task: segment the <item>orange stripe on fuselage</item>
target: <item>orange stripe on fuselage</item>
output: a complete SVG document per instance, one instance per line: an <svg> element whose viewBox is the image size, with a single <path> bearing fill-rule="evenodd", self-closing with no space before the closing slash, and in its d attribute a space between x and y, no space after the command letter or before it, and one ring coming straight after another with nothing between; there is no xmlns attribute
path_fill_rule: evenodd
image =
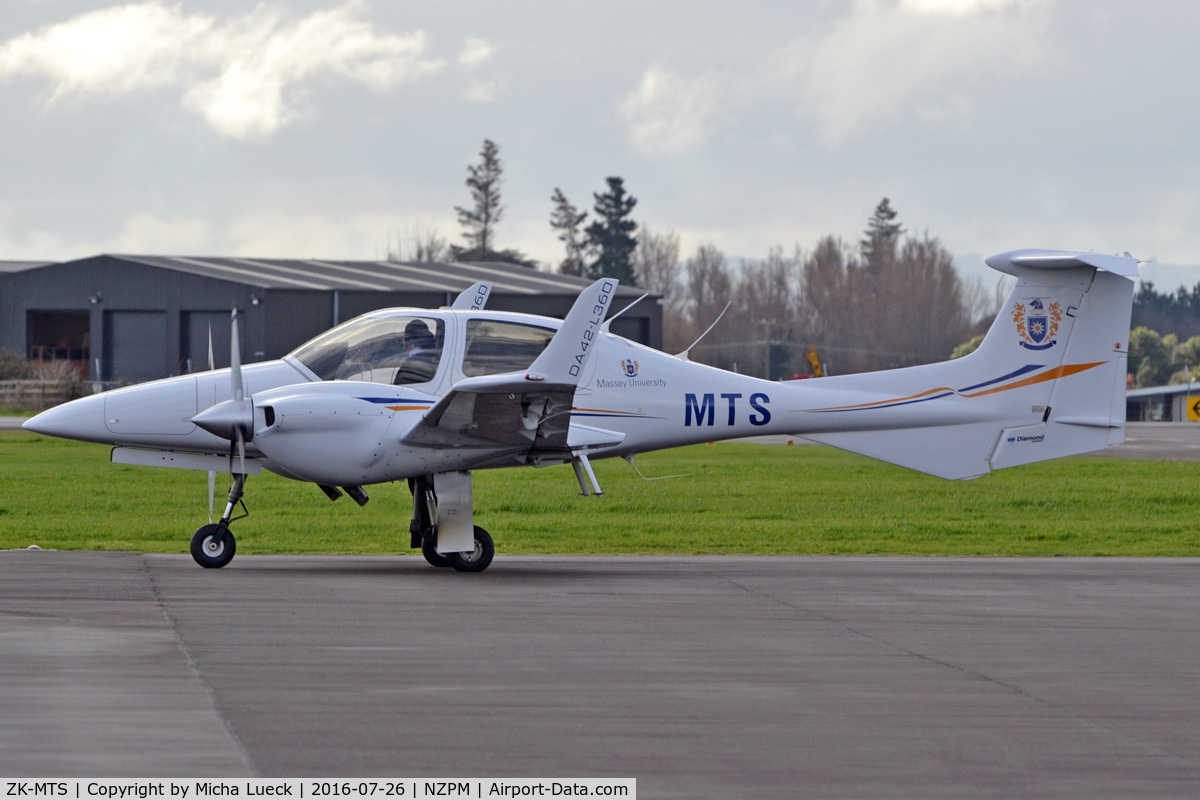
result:
<svg viewBox="0 0 1200 800"><path fill-rule="evenodd" d="M1102 365L1108 362L1095 362L1086 364L1062 365L1035 376L1009 384L970 394L964 394L948 387L941 387L908 396L854 405L813 409L811 411L832 411L866 409L878 406L888 406L912 401L941 392L951 392L962 397L973 398L1024 387L1075 374Z"/></svg>
<svg viewBox="0 0 1200 800"><path fill-rule="evenodd" d="M970 397L977 397L1012 389L1020 388L1082 372L1107 363L1102 361L1093 363L1070 365L1061 365L1046 372L1005 386L989 389L976 393L963 396Z"/></svg>
<svg viewBox="0 0 1200 800"><path fill-rule="evenodd" d="M889 405L918 399L933 394L940 392L955 392L948 387L940 387L905 397L892 398L887 400L875 401L867 403L836 407L831 407L812 409L814 411L831 411L861 409L869 408L881 405Z"/></svg>

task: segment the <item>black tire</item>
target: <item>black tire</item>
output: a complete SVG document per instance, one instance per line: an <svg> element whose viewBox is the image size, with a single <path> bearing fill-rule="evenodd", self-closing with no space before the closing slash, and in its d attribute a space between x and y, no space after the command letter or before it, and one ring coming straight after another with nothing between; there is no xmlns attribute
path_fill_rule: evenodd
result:
<svg viewBox="0 0 1200 800"><path fill-rule="evenodd" d="M450 555L450 565L460 572L481 572L489 566L494 556L494 545L490 534L484 529L476 525L474 529L474 551L467 553L455 553Z"/></svg>
<svg viewBox="0 0 1200 800"><path fill-rule="evenodd" d="M196 563L205 568L221 568L228 564L234 557L236 550L236 543L235 538L227 526L216 523L202 526L194 533L191 541L190 552Z"/></svg>
<svg viewBox="0 0 1200 800"><path fill-rule="evenodd" d="M429 564L435 567L443 568L452 566L450 555L443 555L438 553L435 548L436 538L436 529L431 529L426 530L421 540L421 550L424 557Z"/></svg>

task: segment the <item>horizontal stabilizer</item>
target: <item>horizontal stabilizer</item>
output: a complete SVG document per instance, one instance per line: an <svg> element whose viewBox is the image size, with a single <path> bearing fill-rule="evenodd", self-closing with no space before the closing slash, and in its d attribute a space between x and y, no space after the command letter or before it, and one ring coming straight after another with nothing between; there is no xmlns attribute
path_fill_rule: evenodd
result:
<svg viewBox="0 0 1200 800"><path fill-rule="evenodd" d="M992 423L977 423L942 427L826 433L804 433L803 438L946 479L958 480L975 478L990 472L988 457L999 433L998 425Z"/></svg>
<svg viewBox="0 0 1200 800"><path fill-rule="evenodd" d="M1034 269L1073 269L1089 267L1128 277L1136 277L1139 273L1138 261L1129 255L1120 256L1081 252L1034 249L1019 249L991 256L985 260L988 265L1000 271L1019 277L1021 268Z"/></svg>

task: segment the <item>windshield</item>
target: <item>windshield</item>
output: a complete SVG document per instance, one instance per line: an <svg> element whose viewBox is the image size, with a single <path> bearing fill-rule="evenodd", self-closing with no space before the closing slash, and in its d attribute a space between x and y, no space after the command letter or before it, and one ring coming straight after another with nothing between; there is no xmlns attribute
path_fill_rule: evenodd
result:
<svg viewBox="0 0 1200 800"><path fill-rule="evenodd" d="M416 384L431 381L437 372L445 339L445 325L441 319L419 316L396 316L381 318L357 318L333 329L301 346L290 354L323 380L354 380L394 384Z"/></svg>

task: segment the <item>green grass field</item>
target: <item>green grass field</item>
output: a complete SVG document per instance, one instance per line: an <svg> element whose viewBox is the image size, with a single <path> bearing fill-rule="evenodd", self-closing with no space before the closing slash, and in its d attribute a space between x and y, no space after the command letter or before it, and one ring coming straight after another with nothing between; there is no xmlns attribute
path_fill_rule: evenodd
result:
<svg viewBox="0 0 1200 800"><path fill-rule="evenodd" d="M475 472L476 521L492 532L499 553L846 554L977 555L1200 555L1200 464L1080 457L1003 471L971 482L948 482L824 447L718 444L647 454L636 459L646 476L688 473L689 477L645 483L623 460L594 462L606 497L581 497L570 467ZM0 432L0 547L186 552L192 531L206 520L206 474L192 471L111 465L108 447L52 439L23 432ZM331 504L316 487L266 475L249 478L247 496L251 516L234 524L239 553L395 553L408 551L410 496L404 483L370 487L371 503L362 509L346 498ZM218 476L217 506L221 513L228 476Z"/></svg>

